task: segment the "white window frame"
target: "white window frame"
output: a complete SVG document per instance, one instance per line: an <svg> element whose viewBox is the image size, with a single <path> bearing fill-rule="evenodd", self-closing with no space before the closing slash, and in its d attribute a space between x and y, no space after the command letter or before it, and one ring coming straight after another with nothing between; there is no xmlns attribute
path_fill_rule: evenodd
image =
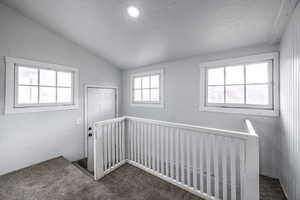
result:
<svg viewBox="0 0 300 200"><path fill-rule="evenodd" d="M130 77L130 105L133 106L152 107L163 108L164 106L164 73L163 69L159 69L161 70L155 70L140 72L131 74ZM158 103L150 102L152 101L146 102L136 102L135 103L133 94L134 86L134 78L139 77L155 75L158 74L160 78L159 87L159 96L160 100Z"/></svg>
<svg viewBox="0 0 300 200"><path fill-rule="evenodd" d="M199 110L202 111L218 112L231 113L244 114L266 116L279 116L279 59L278 61L279 55L276 51L271 53L268 53L256 55L242 57L238 58L221 60L210 62L202 63L199 65L200 73L200 100ZM234 104L217 104L207 103L207 85L208 87L207 78L207 68L214 68L230 66L242 64L246 64L255 63L263 61L267 61L271 59L273 64L272 69L271 78L273 87L269 90L271 94L270 104L271 106L248 105Z"/></svg>
<svg viewBox="0 0 300 200"><path fill-rule="evenodd" d="M24 59L9 57L5 57L6 71L6 76L5 99L5 114L18 113L36 112L49 111L62 110L77 109L79 108L78 99L79 74L78 69L61 65L45 63L43 62L35 61ZM37 69L46 69L65 72L72 72L72 96L73 98L71 103L51 103L29 104L17 104L17 97L18 93L17 89L18 77L18 66L31 67Z"/></svg>

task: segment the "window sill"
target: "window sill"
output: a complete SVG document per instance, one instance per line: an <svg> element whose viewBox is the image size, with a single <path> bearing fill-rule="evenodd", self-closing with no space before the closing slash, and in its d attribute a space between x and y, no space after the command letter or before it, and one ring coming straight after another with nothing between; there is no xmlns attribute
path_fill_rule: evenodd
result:
<svg viewBox="0 0 300 200"><path fill-rule="evenodd" d="M131 103L130 105L134 107L141 107L156 108L164 108L164 105L162 104L150 104L136 103Z"/></svg>
<svg viewBox="0 0 300 200"><path fill-rule="evenodd" d="M6 108L5 113L6 114L26 113L38 112L55 111L66 110L79 109L79 105L61 105L59 106L51 106L33 107L12 107Z"/></svg>
<svg viewBox="0 0 300 200"><path fill-rule="evenodd" d="M200 106L199 110L202 111L207 112L211 112L228 113L236 114L251 115L261 116L274 117L278 117L279 115L279 110L270 110L256 109L238 108L233 108L219 107L201 106Z"/></svg>

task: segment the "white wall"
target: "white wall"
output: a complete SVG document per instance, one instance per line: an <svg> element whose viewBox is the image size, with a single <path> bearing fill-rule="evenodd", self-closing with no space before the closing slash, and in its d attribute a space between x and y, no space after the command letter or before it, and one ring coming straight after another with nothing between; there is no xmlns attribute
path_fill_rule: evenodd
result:
<svg viewBox="0 0 300 200"><path fill-rule="evenodd" d="M158 64L140 69L127 70L123 71L123 107L122 114L127 115L175 122L179 122L204 126L221 128L235 130L245 130L243 120L246 118L251 119L260 137L260 169L262 174L274 177L278 177L279 172L278 165L279 144L278 135L278 118L249 116L245 115L207 112L200 112L199 109L199 63L215 60L263 53L267 52L278 51L277 45L271 46L263 45L224 52L183 60ZM135 107L130 105L130 101L129 74L135 72L151 69L160 69L164 68L165 90L164 98L165 104L165 109L144 107Z"/></svg>
<svg viewBox="0 0 300 200"><path fill-rule="evenodd" d="M72 161L82 158L84 154L84 145L83 122L76 126L76 120L83 117L83 96L83 84L95 84L119 86L121 77L120 71L103 60L91 54L57 34L46 29L40 25L20 15L14 11L0 4L0 108L1 112L0 119L0 175L39 162L61 155ZM48 112L4 115L4 98L5 78L4 76L5 68L3 56L8 56L17 57L66 65L79 68L80 84L80 109L65 111Z"/></svg>
<svg viewBox="0 0 300 200"><path fill-rule="evenodd" d="M282 127L281 140L281 182L285 190L289 200L300 200L300 192L299 188L300 182L300 126L299 128L300 120L300 48L300 3L294 11L294 13L281 42L281 71L280 69L281 77L281 93L280 97L281 103L281 123Z"/></svg>

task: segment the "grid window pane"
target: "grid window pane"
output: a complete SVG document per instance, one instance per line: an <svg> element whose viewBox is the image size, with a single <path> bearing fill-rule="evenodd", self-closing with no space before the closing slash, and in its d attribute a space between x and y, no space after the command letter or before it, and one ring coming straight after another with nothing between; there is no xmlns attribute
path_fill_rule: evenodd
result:
<svg viewBox="0 0 300 200"><path fill-rule="evenodd" d="M237 85L233 86L226 86L226 103L233 104L244 104L244 85Z"/></svg>
<svg viewBox="0 0 300 200"><path fill-rule="evenodd" d="M134 90L134 101L141 101L142 99L141 94L141 90Z"/></svg>
<svg viewBox="0 0 300 200"><path fill-rule="evenodd" d="M247 85L246 88L246 102L247 104L264 105L268 105L269 103L269 85L265 84L267 85Z"/></svg>
<svg viewBox="0 0 300 200"><path fill-rule="evenodd" d="M215 68L209 69L207 70L208 74L208 85L224 85L224 69L223 67L221 68Z"/></svg>
<svg viewBox="0 0 300 200"><path fill-rule="evenodd" d="M37 85L38 83L38 69L34 68L26 67L18 67L18 84L25 85Z"/></svg>
<svg viewBox="0 0 300 200"><path fill-rule="evenodd" d="M154 75L152 76L151 77L151 88L159 88L159 75Z"/></svg>
<svg viewBox="0 0 300 200"><path fill-rule="evenodd" d="M266 83L270 82L269 77L269 63L267 62L264 62L260 63L250 64L246 65L246 84L257 83Z"/></svg>
<svg viewBox="0 0 300 200"><path fill-rule="evenodd" d="M18 104L31 104L38 103L38 87L36 86L18 86Z"/></svg>
<svg viewBox="0 0 300 200"><path fill-rule="evenodd" d="M147 74L145 74L134 76L132 80L133 84L132 93L132 102L151 104L151 103L156 104L160 103L161 99L160 95L161 78L161 74L157 72L150 72Z"/></svg>
<svg viewBox="0 0 300 200"><path fill-rule="evenodd" d="M136 78L134 78L134 89L141 89L142 86L141 82L142 83L141 81L143 80L139 77Z"/></svg>
<svg viewBox="0 0 300 200"><path fill-rule="evenodd" d="M150 89L143 89L142 92L142 100L145 101L150 101Z"/></svg>
<svg viewBox="0 0 300 200"><path fill-rule="evenodd" d="M42 103L56 103L56 88L54 87L40 87L40 98L39 102Z"/></svg>
<svg viewBox="0 0 300 200"><path fill-rule="evenodd" d="M151 89L151 101L156 102L160 101L159 100L159 89Z"/></svg>
<svg viewBox="0 0 300 200"><path fill-rule="evenodd" d="M150 77L148 76L146 76L142 78L142 87L145 88L150 88Z"/></svg>
<svg viewBox="0 0 300 200"><path fill-rule="evenodd" d="M236 66L230 66L225 68L226 72L226 84L244 84L244 67L243 65L240 65Z"/></svg>
<svg viewBox="0 0 300 200"><path fill-rule="evenodd" d="M208 86L208 100L207 98L208 103L224 103L224 87L222 86Z"/></svg>
<svg viewBox="0 0 300 200"><path fill-rule="evenodd" d="M56 86L56 71L50 70L40 69L40 85L45 86Z"/></svg>
<svg viewBox="0 0 300 200"><path fill-rule="evenodd" d="M71 88L57 88L57 102L60 103L71 103L72 101L72 92Z"/></svg>
<svg viewBox="0 0 300 200"><path fill-rule="evenodd" d="M57 86L67 87L71 87L72 85L72 73L70 72L57 72Z"/></svg>

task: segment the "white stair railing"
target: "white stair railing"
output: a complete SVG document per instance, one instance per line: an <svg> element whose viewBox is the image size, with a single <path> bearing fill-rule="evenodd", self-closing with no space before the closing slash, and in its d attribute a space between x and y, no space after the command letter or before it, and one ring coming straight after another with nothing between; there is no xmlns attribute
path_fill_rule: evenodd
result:
<svg viewBox="0 0 300 200"><path fill-rule="evenodd" d="M153 120L131 117L124 117L95 123L95 179L99 179L124 163L127 162L186 190L204 199L255 200L259 199L258 137L255 132L249 120L245 120L249 132L242 132L232 131L175 123Z"/></svg>
<svg viewBox="0 0 300 200"><path fill-rule="evenodd" d="M113 119L111 120L107 120L95 123L93 128L94 132L94 177L96 180L101 178L126 162L125 151L125 116L120 118Z"/></svg>

